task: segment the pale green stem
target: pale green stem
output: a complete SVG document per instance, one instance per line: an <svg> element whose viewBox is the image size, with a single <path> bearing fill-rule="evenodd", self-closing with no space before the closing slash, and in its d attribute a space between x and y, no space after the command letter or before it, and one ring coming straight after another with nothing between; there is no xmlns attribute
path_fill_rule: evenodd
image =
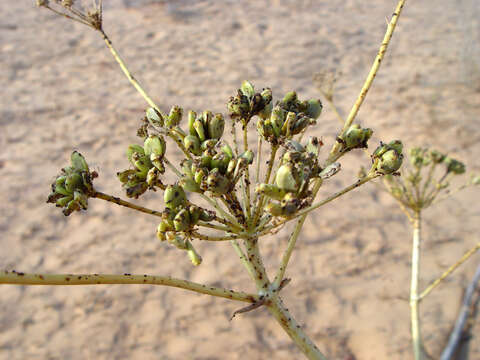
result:
<svg viewBox="0 0 480 360"><path fill-rule="evenodd" d="M427 177L423 185L423 190L422 188L421 196L422 202L424 202L426 193L431 183L437 163L432 161L432 162L429 169Z"/></svg>
<svg viewBox="0 0 480 360"><path fill-rule="evenodd" d="M466 252L456 263L451 266L438 278L434 281L421 293L419 297L419 301L423 300L423 299L447 277L479 250L480 250L480 241L471 249Z"/></svg>
<svg viewBox="0 0 480 360"><path fill-rule="evenodd" d="M260 168L262 153L262 146L263 140L262 136L258 136L257 147L257 152L256 171L256 178L255 183L257 184L259 183L260 175Z"/></svg>
<svg viewBox="0 0 480 360"><path fill-rule="evenodd" d="M420 265L421 232L421 214L419 210L415 214L413 226L413 233L411 275L410 303L411 317L411 332L414 357L415 360L425 360L423 343L421 333L420 323L418 285L419 281Z"/></svg>
<svg viewBox="0 0 480 360"><path fill-rule="evenodd" d="M287 248L284 253L279 267L275 278L273 282L274 288L278 288L283 280L286 269L291 256L304 223L306 219L306 215L299 219L295 228L289 239L288 243ZM319 190L321 186L321 181L316 181L314 187L312 191L314 198Z"/></svg>
<svg viewBox="0 0 480 360"><path fill-rule="evenodd" d="M229 220L234 228L241 231L243 229L234 216L233 216L229 214L214 200L202 193L201 192L200 197L206 201L218 211L224 218Z"/></svg>
<svg viewBox="0 0 480 360"><path fill-rule="evenodd" d="M235 235L218 236L208 235L202 234L195 231L193 231L189 234L194 237L200 239L200 240L217 242L220 241L228 241L237 239L241 238L239 236Z"/></svg>
<svg viewBox="0 0 480 360"><path fill-rule="evenodd" d="M167 166L168 167L170 168L172 172L176 173L175 174L178 178L182 178L182 174L169 160L165 157L164 156L163 160Z"/></svg>
<svg viewBox="0 0 480 360"><path fill-rule="evenodd" d="M252 266L248 261L248 260L240 245L237 240L232 240L230 241L233 247L239 258L253 280L255 279L255 275L253 271Z"/></svg>
<svg viewBox="0 0 480 360"><path fill-rule="evenodd" d="M277 145L272 145L271 148L270 159L269 157L267 171L265 177L264 183L267 184L269 183L272 171L275 161L276 154L278 150L279 146ZM263 193L258 199L256 203L256 205L252 223L251 222L252 226L255 226L261 214L263 207L264 197Z"/></svg>
<svg viewBox="0 0 480 360"><path fill-rule="evenodd" d="M328 360L326 358L312 341L305 333L300 325L296 321L284 305L280 297L274 296L268 303L267 308L284 330L288 334L292 340L307 358L311 360Z"/></svg>
<svg viewBox="0 0 480 360"><path fill-rule="evenodd" d="M363 103L380 67L382 61L384 57L400 16L406 0L399 0L390 21L376 57L359 94L344 124L340 137L343 137L348 129L352 124L356 117L360 108ZM336 142L330 153L328 163L334 163L341 155L340 151L342 143Z"/></svg>
<svg viewBox="0 0 480 360"><path fill-rule="evenodd" d="M95 191L94 193L90 195L90 197L95 198L101 199L106 201L114 203L118 205L122 206L138 211L151 215L159 217L162 217L162 213L158 211L149 209L141 206L136 205L127 201L121 199L117 197L102 193L103 192Z"/></svg>
<svg viewBox="0 0 480 360"><path fill-rule="evenodd" d="M251 201L250 186L250 182L249 165L247 165L245 169L244 178L244 188L246 196L245 203L245 213L247 222L247 224L251 217ZM249 150L248 145L248 122L246 119L243 124L243 136L244 148L244 152L247 152Z"/></svg>
<svg viewBox="0 0 480 360"><path fill-rule="evenodd" d="M256 295L205 285L171 277L144 275L134 275L128 274L120 275L98 274L36 274L11 271L0 271L0 284L39 285L87 285L110 284L140 284L161 285L181 288L199 293L245 302L252 303L258 301L258 296Z"/></svg>
<svg viewBox="0 0 480 360"><path fill-rule="evenodd" d="M260 254L258 244L258 238L246 238L245 241L246 252L247 258L252 267L253 272L255 276L254 280L260 295L265 294L269 291L269 287L270 283Z"/></svg>
<svg viewBox="0 0 480 360"><path fill-rule="evenodd" d="M213 229L221 231L228 233L234 231L227 226L212 224L209 222L200 221L196 224L199 226Z"/></svg>

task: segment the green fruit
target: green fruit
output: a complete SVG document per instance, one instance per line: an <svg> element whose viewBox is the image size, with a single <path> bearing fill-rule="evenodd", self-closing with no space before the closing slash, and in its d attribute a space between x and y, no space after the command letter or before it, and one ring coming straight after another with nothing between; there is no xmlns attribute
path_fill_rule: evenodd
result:
<svg viewBox="0 0 480 360"><path fill-rule="evenodd" d="M149 155L154 154L162 158L165 154L166 148L166 143L163 137L154 135L150 135L149 137L145 139L143 149L144 147L144 151L145 155Z"/></svg>
<svg viewBox="0 0 480 360"><path fill-rule="evenodd" d="M223 134L225 125L225 121L223 115L221 114L215 114L215 116L207 122L208 135L210 139L217 139L217 140L221 138Z"/></svg>
<svg viewBox="0 0 480 360"><path fill-rule="evenodd" d="M285 164L280 166L277 172L275 182L278 187L282 190L292 192L296 192L297 188L298 188L298 184L294 177L293 172L293 168L291 164Z"/></svg>
<svg viewBox="0 0 480 360"><path fill-rule="evenodd" d="M148 108L146 111L146 117L148 121L152 126L157 127L163 127L164 125L164 121L163 117L159 111L158 111L154 108Z"/></svg>
<svg viewBox="0 0 480 360"><path fill-rule="evenodd" d="M254 96L255 92L254 87L249 81L245 80L244 80L241 85L241 89L240 89L244 96L251 98Z"/></svg>
<svg viewBox="0 0 480 360"><path fill-rule="evenodd" d="M178 212L173 221L175 230L178 231L185 231L189 229L191 225L190 220L190 213L185 209L183 209Z"/></svg>
<svg viewBox="0 0 480 360"><path fill-rule="evenodd" d="M171 109L166 121L166 126L170 128L177 126L181 121L183 114L183 110L178 106L173 106Z"/></svg>
<svg viewBox="0 0 480 360"><path fill-rule="evenodd" d="M126 152L128 160L133 164L134 162L134 156L138 156L134 154L137 154L141 156L145 154L144 149L142 146L135 144L130 144Z"/></svg>
<svg viewBox="0 0 480 360"><path fill-rule="evenodd" d="M187 150L195 155L201 155L200 142L199 138L193 135L187 135L184 139L184 145Z"/></svg>
<svg viewBox="0 0 480 360"><path fill-rule="evenodd" d="M282 200L287 193L285 190L281 189L277 186L272 184L258 184L255 190L256 193L264 194L266 196L276 200Z"/></svg>
<svg viewBox="0 0 480 360"><path fill-rule="evenodd" d="M320 100L314 99L311 99L307 100L305 105L306 108L304 112L307 116L315 120L319 117L322 111L323 106Z"/></svg>
<svg viewBox="0 0 480 360"><path fill-rule="evenodd" d="M89 170L88 165L85 159L79 152L75 151L73 151L71 155L71 163L73 168L78 171L83 171L88 172Z"/></svg>
<svg viewBox="0 0 480 360"><path fill-rule="evenodd" d="M173 210L181 206L185 205L187 200L185 192L182 187L177 184L173 185L168 185L164 192L164 202L166 207L172 210Z"/></svg>

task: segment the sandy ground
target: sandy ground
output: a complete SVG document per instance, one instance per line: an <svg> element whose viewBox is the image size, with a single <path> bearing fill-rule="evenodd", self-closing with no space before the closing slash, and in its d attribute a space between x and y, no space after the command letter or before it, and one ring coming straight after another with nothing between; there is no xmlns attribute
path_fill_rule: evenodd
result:
<svg viewBox="0 0 480 360"><path fill-rule="evenodd" d="M4 84L0 101L0 268L33 272L162 274L253 292L253 287L228 243L198 245L205 263L194 269L184 254L154 238L157 219L91 200L90 211L67 218L44 202L57 169L65 165L72 148L81 151L101 176L96 181L98 189L122 196L122 191L114 174L128 166L124 154L127 144L136 142L135 132L146 104L125 79L97 33L34 7L32 1L0 1L0 81ZM336 70L342 74L337 83L336 102L344 115L349 109L364 81L396 1L281 1L132 1L108 0L105 7L105 29L133 71L165 111L175 103L187 109L225 111L225 102L245 78L260 87L271 86L276 97L295 88L302 98L320 96L311 76L320 70ZM239 304L175 289L147 286L30 287L3 285L0 292L0 359L299 359L303 357L264 308L227 321ZM370 183L316 212L307 222L287 274L293 281L284 291L285 302L321 350L333 359L411 359L408 309L410 235L406 220L391 199ZM464 159L470 170L479 172L480 134L480 6L475 0L408 1L383 66L359 116L360 123L376 129L372 143L399 138L408 145L430 145ZM426 212L422 287L435 278L439 273L479 240L479 189L470 189ZM462 293L480 259L478 255L421 304L426 346L437 359L457 313ZM322 189L322 197L352 182L360 164L369 164L363 152L357 152L343 162L344 170ZM286 245L286 231L260 242L271 273ZM327 108L312 133L322 137L329 149L339 126L334 114ZM161 194L149 194L139 202L161 209ZM471 341L471 359L480 359L480 337ZM480 334L478 319L474 330Z"/></svg>

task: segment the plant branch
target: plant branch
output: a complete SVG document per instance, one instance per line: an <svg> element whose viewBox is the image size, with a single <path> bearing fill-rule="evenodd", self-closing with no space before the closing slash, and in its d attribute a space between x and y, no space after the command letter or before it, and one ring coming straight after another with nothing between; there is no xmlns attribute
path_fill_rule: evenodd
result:
<svg viewBox="0 0 480 360"><path fill-rule="evenodd" d="M343 137L350 126L351 126L357 115L361 106L362 105L373 82L379 69L386 52L400 16L406 0L399 0L395 10L390 21L376 57L359 94L344 124L340 137ZM341 154L340 152L341 144L337 141L331 150L328 163L333 163Z"/></svg>
<svg viewBox="0 0 480 360"><path fill-rule="evenodd" d="M451 266L438 278L429 285L419 296L419 300L421 300L425 297L435 288L447 277L457 269L461 265L480 249L480 241L472 248L465 253L456 263Z"/></svg>
<svg viewBox="0 0 480 360"><path fill-rule="evenodd" d="M41 274L25 273L13 271L0 271L0 284L37 285L88 285L111 284L140 284L161 285L175 287L200 293L245 302L252 303L258 301L258 296L256 295L205 285L171 277L144 275L136 275L126 274L122 275L100 274Z"/></svg>
<svg viewBox="0 0 480 360"><path fill-rule="evenodd" d="M117 197L106 194L98 191L94 191L94 193L90 195L92 198L96 198L104 200L122 206L138 211L151 215L159 217L162 217L162 213L158 211L149 209L141 206L136 205L132 203L121 199Z"/></svg>

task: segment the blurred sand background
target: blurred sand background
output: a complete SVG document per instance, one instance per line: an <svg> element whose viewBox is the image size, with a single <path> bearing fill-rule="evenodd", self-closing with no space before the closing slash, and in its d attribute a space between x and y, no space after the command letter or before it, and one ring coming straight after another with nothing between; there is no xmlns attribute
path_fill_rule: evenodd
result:
<svg viewBox="0 0 480 360"><path fill-rule="evenodd" d="M28 272L71 273L128 273L168 275L246 291L255 290L229 244L198 244L204 263L195 269L184 254L155 238L157 219L92 199L88 212L67 218L45 201L53 177L66 162L72 149L78 149L101 175L95 182L99 190L123 196L114 174L128 166L124 154L127 144L138 142L135 133L146 105L125 78L96 32L34 7L34 1L0 1L0 79L3 85L0 101L0 268ZM104 27L137 78L165 111L176 103L188 109L225 112L225 102L247 78L259 88L271 86L276 99L292 88L303 98L320 96L311 76L320 70L335 70L342 74L337 81L336 103L345 115L356 97L376 53L396 1L230 0L129 1L105 0ZM33 287L1 285L0 290L0 359L302 359L299 352L264 308L227 320L241 304L166 287L140 286ZM286 275L293 279L283 294L287 306L324 353L334 360L411 359L408 303L410 251L410 229L393 200L369 184L317 211L308 219ZM430 145L463 159L472 171L480 171L480 4L475 0L408 1L383 65L358 117L360 123L375 130L371 148L381 140L402 139L407 146ZM469 189L425 213L425 240L423 248L422 289L479 240L479 189ZM421 304L425 341L430 352L437 359L455 318L463 291L480 260L478 254ZM360 150L344 159L342 172L322 188L321 198L353 182L360 164L368 165L368 160ZM261 250L272 273L286 244L286 231L261 241ZM323 137L326 154L338 129L338 121L327 106L312 134ZM477 318L471 345L471 359L480 359L480 322ZM150 193L138 202L161 209L161 193Z"/></svg>

